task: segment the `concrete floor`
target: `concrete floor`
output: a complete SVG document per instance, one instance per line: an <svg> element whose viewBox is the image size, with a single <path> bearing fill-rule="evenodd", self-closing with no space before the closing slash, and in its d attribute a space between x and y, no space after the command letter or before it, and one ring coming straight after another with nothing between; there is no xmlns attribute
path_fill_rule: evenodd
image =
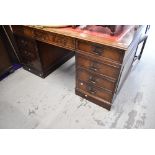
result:
<svg viewBox="0 0 155 155"><path fill-rule="evenodd" d="M44 79L42 79L22 69L18 70L7 78L0 82L0 128L155 128L155 52L154 39L155 29L150 29L150 35L141 61L133 66L132 71L116 99L112 107L111 111L109 111L81 98L81 97L75 95L74 91L75 85L75 62L74 58L67 62L54 72Z"/></svg>

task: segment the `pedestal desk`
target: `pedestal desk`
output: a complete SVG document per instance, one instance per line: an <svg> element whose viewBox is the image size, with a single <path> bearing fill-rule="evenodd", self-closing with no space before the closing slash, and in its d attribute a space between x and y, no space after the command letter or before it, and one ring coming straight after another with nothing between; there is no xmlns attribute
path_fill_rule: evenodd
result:
<svg viewBox="0 0 155 155"><path fill-rule="evenodd" d="M136 58L140 58L141 56L136 57L136 53L139 43L144 41L145 46L146 38L147 26L126 26L122 32L118 35L114 36L92 32L85 30L78 29L70 27L60 28L56 28L40 26L17 26L13 25L12 28L17 45L19 50L18 54L23 65L24 69L25 69L43 78L61 65L75 55L76 73L76 86L75 90L76 94L88 100L105 108L110 110L113 102L126 78L131 68L133 62ZM141 55L144 47L144 46L142 48Z"/></svg>

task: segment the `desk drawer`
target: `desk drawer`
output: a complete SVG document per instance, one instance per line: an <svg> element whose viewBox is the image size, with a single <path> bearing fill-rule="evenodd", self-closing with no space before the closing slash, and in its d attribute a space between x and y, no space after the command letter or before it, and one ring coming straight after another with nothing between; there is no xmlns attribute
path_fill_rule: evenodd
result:
<svg viewBox="0 0 155 155"><path fill-rule="evenodd" d="M79 80L77 83L78 90L79 89L80 89L88 93L89 94L93 95L94 97L98 97L109 102L112 102L112 97L113 97L112 93L105 90L101 88L98 88L92 85Z"/></svg>
<svg viewBox="0 0 155 155"><path fill-rule="evenodd" d="M91 83L92 85L96 85L96 86L104 88L113 92L115 88L115 84L116 82L112 80L110 80L106 78L101 77L93 73L83 69L78 69L77 74L77 79L83 81L88 82L86 83Z"/></svg>
<svg viewBox="0 0 155 155"><path fill-rule="evenodd" d="M53 33L40 30L35 30L34 32L35 36L35 40L36 39L40 41L55 45L58 45L56 46L72 49L74 49L74 39L69 37L57 34L55 34Z"/></svg>
<svg viewBox="0 0 155 155"><path fill-rule="evenodd" d="M85 58L87 57L80 55L82 54L77 54L76 56L76 60L77 66L80 66L90 70L97 73L102 74L109 77L116 79L117 79L120 71L120 67L116 66L113 66L109 64L103 63L101 63L95 60L89 58Z"/></svg>
<svg viewBox="0 0 155 155"><path fill-rule="evenodd" d="M76 48L78 51L87 52L94 55L95 56L100 57L98 56L105 58L115 61L121 64L123 60L123 52L122 50L111 47L106 46L102 45L94 44L89 42L78 40L76 43Z"/></svg>

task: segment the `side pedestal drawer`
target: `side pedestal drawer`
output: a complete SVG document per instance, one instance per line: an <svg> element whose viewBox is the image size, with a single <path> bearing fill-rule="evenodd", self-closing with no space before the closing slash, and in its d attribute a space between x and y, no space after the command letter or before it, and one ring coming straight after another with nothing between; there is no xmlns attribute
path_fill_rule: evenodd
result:
<svg viewBox="0 0 155 155"><path fill-rule="evenodd" d="M93 95L94 97L98 97L110 103L112 102L113 94L112 93L101 88L96 87L83 81L78 80L77 83L77 88L82 90L88 93L89 94Z"/></svg>
<svg viewBox="0 0 155 155"><path fill-rule="evenodd" d="M100 57L114 61L120 64L121 64L123 60L124 52L120 49L115 48L107 46L96 44L89 42L81 40L77 40L76 43L76 49L77 51L86 52L91 54L97 57Z"/></svg>
<svg viewBox="0 0 155 155"><path fill-rule="evenodd" d="M77 71L77 79L83 81L90 83L93 85L95 85L102 88L106 89L112 92L114 92L115 88L116 81L108 79L109 78L98 76L100 75L97 75L94 73L85 69L79 68Z"/></svg>
<svg viewBox="0 0 155 155"><path fill-rule="evenodd" d="M90 70L97 73L104 75L117 80L120 72L120 67L105 63L94 60L92 59L94 58L91 58L84 56L80 54L76 54L76 62L77 66L81 66L82 67Z"/></svg>

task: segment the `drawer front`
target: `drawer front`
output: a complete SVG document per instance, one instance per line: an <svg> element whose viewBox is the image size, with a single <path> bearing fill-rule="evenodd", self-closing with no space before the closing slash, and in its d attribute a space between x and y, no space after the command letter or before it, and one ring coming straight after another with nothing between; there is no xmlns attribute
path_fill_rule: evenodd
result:
<svg viewBox="0 0 155 155"><path fill-rule="evenodd" d="M87 59L87 58L78 54L77 53L76 60L77 66L80 66L90 70L97 73L102 74L106 76L113 77L111 78L117 79L119 75L120 69L119 67L114 66L107 64L101 63L96 61L90 60L92 59Z"/></svg>
<svg viewBox="0 0 155 155"><path fill-rule="evenodd" d="M88 93L89 94L93 95L94 97L98 97L109 102L112 102L112 95L113 97L112 93L107 91L100 88L98 88L92 85L79 80L77 83L77 88L82 90Z"/></svg>
<svg viewBox="0 0 155 155"><path fill-rule="evenodd" d="M84 81L88 83L91 83L92 85L96 85L96 86L104 88L109 90L113 92L115 89L115 84L116 82L111 80L105 79L107 78L102 78L98 76L91 72L89 72L83 69L78 69L77 74L77 78L82 81Z"/></svg>
<svg viewBox="0 0 155 155"><path fill-rule="evenodd" d="M73 49L74 49L74 39L66 36L61 35L48 32L40 30L36 30L34 31L35 39L37 40L51 44L66 48Z"/></svg>
<svg viewBox="0 0 155 155"><path fill-rule="evenodd" d="M94 44L92 43L79 40L77 40L76 45L76 47L78 51L87 52L94 55L94 56L98 56L112 60L117 62L121 64L123 60L123 52L122 50L111 47L100 45Z"/></svg>

